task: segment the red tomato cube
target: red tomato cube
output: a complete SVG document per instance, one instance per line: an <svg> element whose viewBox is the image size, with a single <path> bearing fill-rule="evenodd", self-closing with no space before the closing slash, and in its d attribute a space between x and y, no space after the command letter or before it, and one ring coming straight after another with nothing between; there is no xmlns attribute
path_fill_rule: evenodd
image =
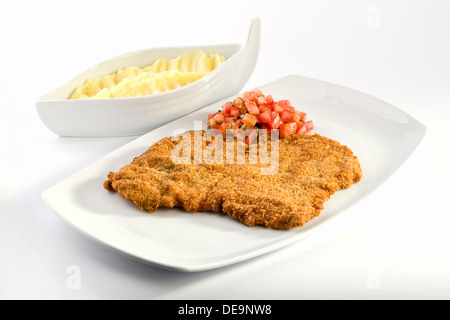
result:
<svg viewBox="0 0 450 320"><path fill-rule="evenodd" d="M240 120L248 127L249 127L253 128L256 124L258 120L258 118L254 115L248 114L248 113Z"/></svg>
<svg viewBox="0 0 450 320"><path fill-rule="evenodd" d="M227 102L223 107L223 113L226 115L224 116L229 116L231 113L232 104L231 102Z"/></svg>
<svg viewBox="0 0 450 320"><path fill-rule="evenodd" d="M271 119L271 123L269 124L272 129L278 129L281 123L281 121L280 117L276 111L272 111Z"/></svg>
<svg viewBox="0 0 450 320"><path fill-rule="evenodd" d="M248 100L245 104L246 107L249 113L253 115L259 115L260 113L260 112L255 102L249 101Z"/></svg>
<svg viewBox="0 0 450 320"><path fill-rule="evenodd" d="M241 112L240 108L236 107L231 107L230 114L232 116L234 116L239 117L241 113Z"/></svg>
<svg viewBox="0 0 450 320"><path fill-rule="evenodd" d="M261 123L270 124L272 121L272 112L270 110L266 110L266 111L259 115L258 118L258 122Z"/></svg>
<svg viewBox="0 0 450 320"><path fill-rule="evenodd" d="M284 123L279 126L279 132L280 138L283 138L296 133L297 127L297 123L295 122L292 122L288 123Z"/></svg>
<svg viewBox="0 0 450 320"><path fill-rule="evenodd" d="M289 122L294 118L294 114L293 111L284 110L280 115L281 120L284 122Z"/></svg>

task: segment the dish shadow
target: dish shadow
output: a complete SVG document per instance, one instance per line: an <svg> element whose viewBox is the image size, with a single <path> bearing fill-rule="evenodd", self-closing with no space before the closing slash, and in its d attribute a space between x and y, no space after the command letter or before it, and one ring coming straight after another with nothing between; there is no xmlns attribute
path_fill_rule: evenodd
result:
<svg viewBox="0 0 450 320"><path fill-rule="evenodd" d="M81 184L74 190L73 189L74 200L80 207L84 208L90 212L103 215L123 215L125 214L131 217L143 215L143 211L130 200L123 198L116 192L107 191L103 186L103 182L107 179L106 174L104 178L98 177L87 180ZM98 201L92 201L92 195L95 194L100 197Z"/></svg>

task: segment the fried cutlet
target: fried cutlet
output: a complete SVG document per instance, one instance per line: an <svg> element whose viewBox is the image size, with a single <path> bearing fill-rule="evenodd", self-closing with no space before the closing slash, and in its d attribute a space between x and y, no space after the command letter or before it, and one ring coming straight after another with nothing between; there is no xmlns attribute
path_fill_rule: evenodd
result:
<svg viewBox="0 0 450 320"><path fill-rule="evenodd" d="M298 135L290 136L279 140L279 165L276 174L261 174L261 168L268 164L208 164L203 161L199 163L179 164L172 160L172 150L182 139L165 138L152 145L146 152L136 158L117 172L110 172L103 186L110 191L116 191L123 197L131 200L142 210L152 212L161 207L178 207L190 212L223 212L249 226L260 225L270 228L281 229L290 229L301 226L320 214L326 200L338 190L348 188L354 183L360 181L362 174L361 168L357 158L349 148L333 140L318 134L310 135ZM202 150L208 146L208 142L202 141ZM193 137L195 130L189 133Z"/></svg>

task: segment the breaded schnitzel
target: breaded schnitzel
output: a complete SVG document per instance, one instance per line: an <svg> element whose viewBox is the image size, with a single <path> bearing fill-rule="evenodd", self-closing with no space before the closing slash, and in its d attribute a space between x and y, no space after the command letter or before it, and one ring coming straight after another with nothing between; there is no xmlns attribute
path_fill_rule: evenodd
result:
<svg viewBox="0 0 450 320"><path fill-rule="evenodd" d="M361 168L357 158L350 149L336 141L317 134L312 135L296 134L279 140L279 165L277 173L272 175L263 175L260 170L263 164L208 164L204 161L196 164L174 163L172 156L172 151L182 139L165 138L152 145L147 151L133 160L131 164L125 165L118 173L110 172L103 186L110 191L116 191L123 197L131 200L141 209L150 212L154 211L159 207L178 207L190 212L223 212L249 226L260 225L270 228L281 229L290 229L302 226L320 213L326 200L338 190L348 188L362 177ZM203 150L208 146L208 142L203 141L202 146ZM193 137L195 130L188 133Z"/></svg>

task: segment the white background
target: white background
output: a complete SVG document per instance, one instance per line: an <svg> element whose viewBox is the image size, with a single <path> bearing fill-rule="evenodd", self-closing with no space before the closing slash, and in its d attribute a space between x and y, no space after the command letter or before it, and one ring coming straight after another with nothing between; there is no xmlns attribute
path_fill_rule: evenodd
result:
<svg viewBox="0 0 450 320"><path fill-rule="evenodd" d="M173 1L3 1L0 6L0 228L0 299L352 299L450 299L450 211L448 207L450 160L448 123L450 119L450 1L374 0L330 1L283 0ZM249 89L295 73L347 86L378 97L399 107L425 124L427 131L425 138L405 164L373 194L350 209L331 225L305 240L264 256L221 269L196 273L180 273L162 270L127 258L96 243L73 230L51 212L42 201L41 192L128 142L135 137L91 139L57 137L41 123L34 106L36 99L94 64L122 53L151 47L242 42L249 20L260 16L262 23L261 50L257 66L245 89Z"/></svg>

